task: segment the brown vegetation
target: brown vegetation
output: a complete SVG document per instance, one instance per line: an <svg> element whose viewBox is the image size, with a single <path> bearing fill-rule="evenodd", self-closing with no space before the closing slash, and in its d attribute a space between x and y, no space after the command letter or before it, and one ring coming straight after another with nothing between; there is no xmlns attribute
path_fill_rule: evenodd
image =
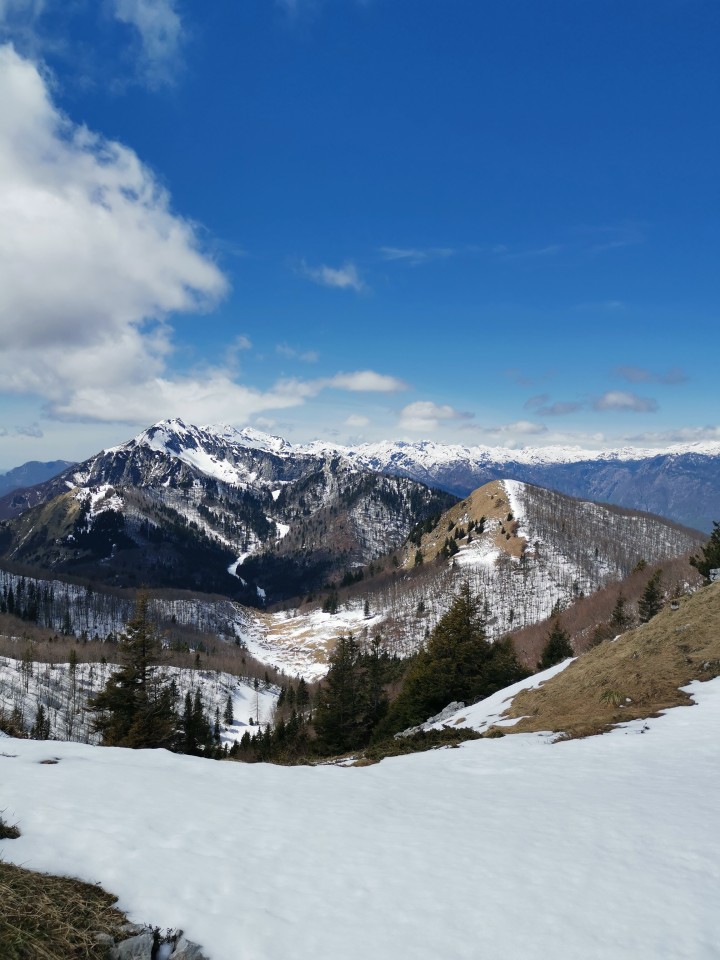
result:
<svg viewBox="0 0 720 960"><path fill-rule="evenodd" d="M662 570L662 585L668 598L681 594L698 586L703 581L684 555L636 571L621 582L614 582L590 595L580 598L560 614L561 625L569 633L575 653L582 653L593 645L596 627L608 623L621 592L625 599L628 613L635 615L637 604L651 575L657 569ZM514 631L512 635L518 657L530 669L536 668L554 616L545 620Z"/></svg>
<svg viewBox="0 0 720 960"><path fill-rule="evenodd" d="M675 610L669 606L647 623L622 635L619 639L602 643L580 657L564 671L535 690L523 692L514 698L507 716L525 718L512 728L506 728L507 733L550 731L577 738L603 732L617 724L634 719L651 717L668 708L692 703L691 697L679 689L694 680L708 680L720 675L720 583L680 599Z"/></svg>
<svg viewBox="0 0 720 960"><path fill-rule="evenodd" d="M108 947L99 941L98 933L114 937L127 918L113 906L118 899L100 888L77 880L37 873L0 861L0 952L4 960L102 960L108 956Z"/></svg>

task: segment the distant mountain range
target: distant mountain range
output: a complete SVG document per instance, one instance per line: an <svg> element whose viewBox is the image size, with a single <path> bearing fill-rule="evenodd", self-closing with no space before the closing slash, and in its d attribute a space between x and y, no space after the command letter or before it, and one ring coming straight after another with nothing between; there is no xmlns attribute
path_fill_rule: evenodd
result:
<svg viewBox="0 0 720 960"><path fill-rule="evenodd" d="M49 462L30 461L5 473L0 474L0 497L19 489L33 486L52 478L72 465L72 461L57 460Z"/></svg>
<svg viewBox="0 0 720 960"><path fill-rule="evenodd" d="M421 441L414 443L376 443L345 447L317 443L294 449L332 451L365 468L412 478L462 497L486 482L498 479L512 479L555 490L573 496L649 512L699 530L711 531L713 520L720 520L720 442L675 445L664 450L627 448L598 452L566 447L528 448L519 450L478 446L470 447Z"/></svg>

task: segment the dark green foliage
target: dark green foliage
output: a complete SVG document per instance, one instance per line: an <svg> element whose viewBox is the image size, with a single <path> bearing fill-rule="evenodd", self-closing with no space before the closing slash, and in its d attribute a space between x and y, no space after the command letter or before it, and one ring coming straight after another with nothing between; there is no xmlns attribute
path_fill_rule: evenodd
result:
<svg viewBox="0 0 720 960"><path fill-rule="evenodd" d="M646 623L662 609L664 593L661 584L661 570L658 569L651 577L648 582L644 592L638 604L638 608L639 618L641 623Z"/></svg>
<svg viewBox="0 0 720 960"><path fill-rule="evenodd" d="M30 732L30 739L47 740L50 735L50 719L43 704L39 703L37 707L35 720Z"/></svg>
<svg viewBox="0 0 720 960"><path fill-rule="evenodd" d="M234 725L234 718L232 696L228 694L223 716L224 723L228 726Z"/></svg>
<svg viewBox="0 0 720 960"><path fill-rule="evenodd" d="M569 657L573 657L574 653L568 633L562 627L558 618L556 618L546 641L538 666L538 670L545 670L561 662Z"/></svg>
<svg viewBox="0 0 720 960"><path fill-rule="evenodd" d="M96 712L94 727L101 735L103 745L135 747L172 747L176 742L177 717L173 700L173 691L158 668L161 645L149 612L149 596L142 591L137 598L134 614L127 624L118 646L121 668L110 677L103 691L89 701L89 707Z"/></svg>
<svg viewBox="0 0 720 960"><path fill-rule="evenodd" d="M616 629L618 633L626 630L632 625L632 617L627 611L625 598L622 592L619 592L610 620L610 624Z"/></svg>
<svg viewBox="0 0 720 960"><path fill-rule="evenodd" d="M486 637L479 599L473 596L468 585L464 583L447 613L440 620L430 636L426 646L411 662L398 697L391 706L385 719L376 733L376 739L421 723L453 701L474 702L526 676L527 672L518 663L510 638L495 644L489 643Z"/></svg>
<svg viewBox="0 0 720 960"><path fill-rule="evenodd" d="M421 731L411 736L386 739L370 745L362 751L362 759L374 763L388 757L405 755L445 747L456 747L464 742L483 738L483 735L470 728L457 728L451 729L446 728L439 730Z"/></svg>
<svg viewBox="0 0 720 960"><path fill-rule="evenodd" d="M691 558L690 562L706 580L709 580L710 571L714 569L720 569L720 523L713 521L713 530L709 539L705 546L701 548L701 555L697 555Z"/></svg>
<svg viewBox="0 0 720 960"><path fill-rule="evenodd" d="M333 593L328 596L324 602L322 607L323 611L332 614L336 614L338 607L338 598L337 593Z"/></svg>
<svg viewBox="0 0 720 960"><path fill-rule="evenodd" d="M340 636L330 658L330 667L325 684L318 694L315 711L315 727L320 751L327 754L339 754L355 749L365 742L376 718L379 714L381 697L370 677L370 671L353 636ZM371 685L375 689L370 692Z"/></svg>

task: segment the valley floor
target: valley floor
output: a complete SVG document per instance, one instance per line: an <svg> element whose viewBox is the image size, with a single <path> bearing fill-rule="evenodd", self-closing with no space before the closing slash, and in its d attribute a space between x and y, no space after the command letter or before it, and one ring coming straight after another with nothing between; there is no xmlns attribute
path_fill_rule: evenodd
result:
<svg viewBox="0 0 720 960"><path fill-rule="evenodd" d="M716 896L720 858L717 797L720 784L720 678L691 688L698 704L594 738L551 744L545 735L529 734L469 742L461 747L398 758L365 768L295 768L215 762L156 751L130 751L71 743L0 740L0 806L7 822L19 822L23 837L0 844L0 856L35 869L80 876L116 893L134 921L181 927L215 960L338 960L394 959L573 960L678 960L717 960L720 920Z"/></svg>

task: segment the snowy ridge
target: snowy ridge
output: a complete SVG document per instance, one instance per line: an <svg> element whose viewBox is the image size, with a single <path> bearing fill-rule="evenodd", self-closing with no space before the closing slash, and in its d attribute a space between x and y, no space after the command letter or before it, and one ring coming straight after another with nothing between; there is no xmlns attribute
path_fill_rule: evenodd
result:
<svg viewBox="0 0 720 960"><path fill-rule="evenodd" d="M309 443L294 444L280 437L266 434L249 427L240 429L224 424L199 427L188 425L178 418L159 422L141 433L127 444L107 449L106 453L120 450L130 445L138 445L177 457L213 476L231 482L222 462L202 453L202 446L220 441L226 445L258 450L286 458L297 456L340 456L374 470L389 470L411 464L427 470L456 463L504 465L510 463L529 465L552 464L569 464L578 462L643 460L660 456L694 454L700 456L720 456L720 441L696 441L672 444L657 448L627 446L607 449L591 449L567 445L511 448L482 445L469 446L428 441L379 441L350 446L317 440Z"/></svg>

